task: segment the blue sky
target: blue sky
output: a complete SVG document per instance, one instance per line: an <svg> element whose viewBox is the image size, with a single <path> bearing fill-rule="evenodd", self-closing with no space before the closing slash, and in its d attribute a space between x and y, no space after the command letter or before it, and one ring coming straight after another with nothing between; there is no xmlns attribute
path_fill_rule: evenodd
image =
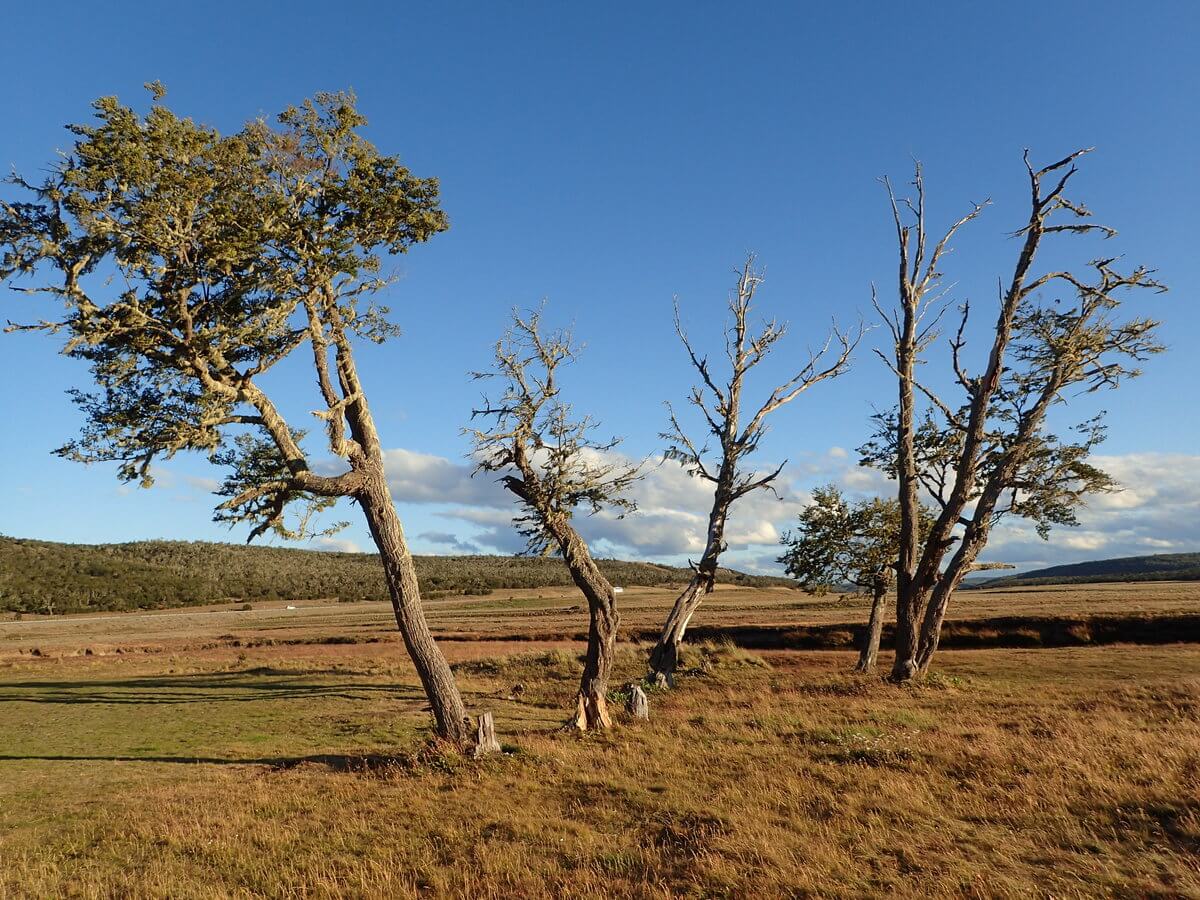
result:
<svg viewBox="0 0 1200 900"><path fill-rule="evenodd" d="M568 385L578 407L595 413L635 457L659 452L664 400L683 398L690 378L669 323L674 295L696 340L713 346L733 268L752 250L767 270L759 309L789 322L792 333L762 374L764 391L823 333L830 319L870 321L869 288L874 280L888 300L894 277L894 239L878 175L905 183L914 157L924 161L933 220L945 221L986 196L995 204L957 243L946 275L983 315L1017 247L1008 236L1027 213L1022 148L1047 161L1080 146L1097 146L1077 178L1076 193L1121 234L1102 249L1080 241L1061 259L1078 263L1112 250L1157 268L1171 293L1138 299L1138 309L1161 319L1171 352L1150 362L1145 377L1108 396L1075 398L1068 419L1109 409L1111 430L1103 453L1130 490L1092 506L1081 529L1043 544L1018 527L997 535L996 554L1026 566L1125 553L1200 549L1200 418L1186 399L1200 382L1200 269L1193 209L1200 198L1198 8L1192 3L825 4L472 4L130 4L59 9L27 4L6 9L6 77L0 81L0 164L35 174L69 141L62 125L88 117L90 100L109 93L143 105L145 80L164 81L172 108L227 131L320 90L355 89L376 145L440 182L452 230L396 261L400 281L388 296L406 335L362 356L368 391L389 448L402 515L417 552L513 549L506 501L490 484L465 481L467 444L459 433L478 394L465 373L484 364L510 307L549 299L549 318L573 324L588 350ZM209 522L212 470L203 459L173 461L150 492L121 487L111 467L82 468L50 456L80 425L64 391L87 380L83 366L59 357L47 337L1 336L0 533L60 540L245 539ZM834 478L861 492L885 488L852 465L873 408L890 405L894 388L865 346L850 374L783 409L762 449L762 464L789 459L783 502L757 498L738 518L730 560L752 568L768 567L777 534L814 484ZM693 550L705 503L701 488L660 469L643 490L641 518L588 524L601 552L679 559ZM275 387L298 414L312 407L307 380L278 379ZM36 308L0 288L3 318L24 319ZM356 523L341 538L365 548L365 530Z"/></svg>

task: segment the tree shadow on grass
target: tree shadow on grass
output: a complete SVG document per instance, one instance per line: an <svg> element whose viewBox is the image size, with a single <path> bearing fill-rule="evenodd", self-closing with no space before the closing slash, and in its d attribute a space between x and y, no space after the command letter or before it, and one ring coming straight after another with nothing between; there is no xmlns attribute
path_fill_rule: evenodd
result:
<svg viewBox="0 0 1200 900"><path fill-rule="evenodd" d="M285 670L256 669L227 673L202 673L174 676L150 676L108 681L44 681L0 682L0 702L21 702L63 704L179 704L325 698L332 699L367 699L385 694L395 699L420 701L426 699L419 686L400 683L313 681L311 676L324 674L345 676L346 672L337 670L293 672Z"/></svg>
<svg viewBox="0 0 1200 900"><path fill-rule="evenodd" d="M308 755L248 758L233 758L202 756L55 755L21 754L0 754L0 763L16 761L63 762L119 762L198 765L258 766L284 771L307 765L321 766L336 772L384 774L414 770L419 765L416 755L402 755L365 753L361 754L312 754Z"/></svg>

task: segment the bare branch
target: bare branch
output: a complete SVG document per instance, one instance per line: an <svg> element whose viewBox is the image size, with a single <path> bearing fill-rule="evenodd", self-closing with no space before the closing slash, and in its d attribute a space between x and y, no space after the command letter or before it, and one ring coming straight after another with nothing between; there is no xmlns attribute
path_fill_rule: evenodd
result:
<svg viewBox="0 0 1200 900"><path fill-rule="evenodd" d="M494 349L494 375L501 383L501 395L473 411L472 418L490 419L491 426L467 430L474 444L475 471L502 472L502 484L521 501L523 512L515 521L528 543L529 551L539 553L577 540L568 522L579 507L594 513L607 506L624 514L636 508L626 492L642 475L642 464L629 465L605 456L619 444L616 438L600 442L591 437L598 424L588 417L572 418L570 408L559 399L558 373L561 366L573 362L579 353L568 330L545 333L541 327L541 308L523 316L514 309L511 328Z"/></svg>
<svg viewBox="0 0 1200 900"><path fill-rule="evenodd" d="M796 375L784 383L776 387L760 407L742 433L739 439L743 443L751 440L762 429L764 421L769 414L788 403L813 386L825 380L837 377L847 370L851 356L867 329L861 323L854 332L843 332L834 325L820 350L810 353L808 359ZM836 340L837 346L832 361L823 366L822 361Z"/></svg>
<svg viewBox="0 0 1200 900"><path fill-rule="evenodd" d="M674 323L676 332L687 353L693 366L700 375L704 383L717 399L719 404L725 404L726 400L724 393L714 382L709 371L707 359L698 357L693 348L681 323L678 299L674 303Z"/></svg>
<svg viewBox="0 0 1200 900"><path fill-rule="evenodd" d="M883 309L878 299L876 286L873 282L871 285L871 298L872 306L880 316L884 323L888 328L893 338L893 342L898 344L901 339L900 324L894 313L890 314Z"/></svg>

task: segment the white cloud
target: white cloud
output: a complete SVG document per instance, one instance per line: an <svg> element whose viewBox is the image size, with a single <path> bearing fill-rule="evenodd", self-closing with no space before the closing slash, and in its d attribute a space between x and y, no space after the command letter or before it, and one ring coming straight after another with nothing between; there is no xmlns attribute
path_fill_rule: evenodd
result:
<svg viewBox="0 0 1200 900"><path fill-rule="evenodd" d="M391 449L384 452L384 466L394 498L399 502L424 503L451 503L473 505L502 505L506 503L504 491L495 481L495 476L485 473L471 477L472 467L466 463L456 463L443 457L401 449Z"/></svg>
<svg viewBox="0 0 1200 900"><path fill-rule="evenodd" d="M519 511L513 499L497 482L494 474L482 474L471 480L469 464L457 464L442 457L399 449L386 452L387 476L397 502L436 506L435 516L460 523L458 531L425 531L417 540L456 552L517 552L525 548L525 539L513 528L512 517ZM670 461L646 464L644 477L630 492L639 509L625 517L607 509L593 515L579 514L575 523L597 555L611 555L625 558L682 561L703 551L707 530L712 484L690 476L681 465ZM778 495L761 489L740 500L734 508L724 535L731 555L750 552L756 561L769 549L772 566L779 534L811 499L807 491L799 488L797 479L810 472L826 473L831 461L841 459L837 452L785 469L776 483ZM611 451L608 455L613 462L632 463L632 459ZM838 468L847 468L843 458Z"/></svg>
<svg viewBox="0 0 1200 900"><path fill-rule="evenodd" d="M840 480L842 486L856 492L865 494L878 495L889 493L892 483L888 477L878 470L865 467L855 466L846 469Z"/></svg>
<svg viewBox="0 0 1200 900"><path fill-rule="evenodd" d="M1102 548L1107 542L1107 536L1098 533L1074 531L1068 533L1061 538L1060 542L1062 546L1072 549L1085 550L1096 550Z"/></svg>
<svg viewBox="0 0 1200 900"><path fill-rule="evenodd" d="M1141 539L1141 543L1148 547L1162 549L1169 549L1177 547L1177 543L1173 541L1160 539L1149 537L1145 537Z"/></svg>
<svg viewBox="0 0 1200 900"><path fill-rule="evenodd" d="M1014 563L1023 569L1096 558L1200 549L1200 455L1138 453L1093 458L1123 484L1123 492L1096 497L1079 512L1080 528L1055 528L1048 543L1041 540L1028 522L1007 519L996 528L984 558ZM433 513L448 524L444 530L426 531L417 537L436 552L519 552L526 545L511 523L518 506L489 473L470 478L471 465L398 448L386 453L388 478L397 502L433 507ZM597 555L681 563L703 551L712 485L690 476L675 462L648 465L645 476L631 491L639 510L622 518L607 509L596 515L579 515L575 522ZM737 502L727 525L725 564L757 572L777 572L778 538L810 500L809 487L833 481L855 496L891 495L895 485L878 471L857 466L854 457L835 446L823 453L804 456L786 466L777 483L778 495L758 490Z"/></svg>
<svg viewBox="0 0 1200 900"><path fill-rule="evenodd" d="M1088 560L1169 552L1190 552L1200 549L1200 455L1145 452L1120 455L1095 455L1092 462L1112 475L1123 488L1117 493L1094 496L1078 512L1079 528L1054 528L1047 543L1039 539L1029 524L1010 520L997 528L989 545L987 557L1016 563L1023 569Z"/></svg>
<svg viewBox="0 0 1200 900"><path fill-rule="evenodd" d="M331 552L359 553L364 552L360 546L354 541L350 539L331 537L333 536L323 536L315 538L312 542L312 547L317 550Z"/></svg>
<svg viewBox="0 0 1200 900"><path fill-rule="evenodd" d="M208 493L213 493L220 489L221 482L213 477L190 476L185 476L185 481L188 485L196 490Z"/></svg>

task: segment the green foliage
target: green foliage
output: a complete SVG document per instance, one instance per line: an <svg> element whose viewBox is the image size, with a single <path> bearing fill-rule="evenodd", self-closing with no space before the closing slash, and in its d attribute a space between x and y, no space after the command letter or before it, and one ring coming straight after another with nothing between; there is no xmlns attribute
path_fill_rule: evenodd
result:
<svg viewBox="0 0 1200 900"><path fill-rule="evenodd" d="M283 524L284 509L295 501L319 507L321 498L348 494L346 483L313 475L300 442L302 432L290 428L254 380L302 345L311 344L332 452L355 464L362 451L342 436L347 409L365 405L352 362L350 337L380 341L397 331L382 309L367 300L389 282L381 274L383 259L448 228L435 179L416 178L395 157L382 155L357 133L366 124L349 93L323 93L283 112L274 123L258 120L227 136L167 109L162 84L150 83L153 105L144 115L108 96L94 102L95 122L68 126L75 143L38 183L10 177L21 199L0 200L0 278L19 290L56 299L62 315L26 327L65 336L63 352L88 364L98 390L73 392L86 420L80 436L57 452L80 462L116 462L120 479L150 485L152 461L186 451L200 451L233 470L217 519L252 524L251 539L271 529L287 537L297 530Z"/></svg>
<svg viewBox="0 0 1200 900"><path fill-rule="evenodd" d="M839 585L848 584L866 588L871 586L875 578L895 564L898 552L900 525L900 506L896 499L871 498L850 503L834 484L814 489L812 502L800 514L795 532L784 532L780 542L787 550L777 561L784 564L787 574L797 579L802 587L811 593L822 594ZM922 508L922 533L928 529L930 515Z"/></svg>
<svg viewBox="0 0 1200 900"><path fill-rule="evenodd" d="M29 612L78 612L176 607L228 601L340 599L346 601L388 599L378 556L362 553L340 553L196 542L157 541L102 545L72 545L0 536L0 609ZM494 590L570 586L570 576L559 560L523 557L481 556L417 556L415 560L423 596L454 594L485 595ZM657 564L601 560L597 563L612 583L633 586L675 585L687 581L690 571ZM783 579L751 576L723 569L719 575L722 582L763 586L783 584Z"/></svg>
<svg viewBox="0 0 1200 900"><path fill-rule="evenodd" d="M1094 448L1105 439L1104 413L1073 427L1076 438L1067 441L1040 428L1022 431L1013 408L997 404L994 417L996 424L985 436L986 442L979 452L975 488L967 499L976 501L993 481L1000 490L990 517L992 525L1009 514L1032 521L1041 539L1048 539L1052 526L1077 526L1076 512L1088 495L1115 491L1120 488L1107 473L1087 461ZM919 422L913 436L917 474L928 496L940 507L946 504L954 487L963 449L963 431L943 424L935 411L929 409ZM861 465L877 468L892 478L897 478L896 433L896 410L874 415L875 433L860 449ZM957 415L964 420L969 411L965 405Z"/></svg>
<svg viewBox="0 0 1200 900"><path fill-rule="evenodd" d="M347 526L347 522L337 522L318 530L309 524L313 516L332 508L337 498L317 496L295 489L289 485L290 471L273 441L254 433L242 432L225 441L221 449L212 454L212 462L229 470L216 494L230 498L218 506L213 515L213 521L234 525L248 519L258 523L250 531L250 541L270 529L286 539L297 540L313 536L329 536ZM289 526L282 517L283 508L298 501L302 508L297 525ZM299 444L305 433L292 430L293 439ZM278 489L264 492L259 489L268 485L277 485Z"/></svg>

